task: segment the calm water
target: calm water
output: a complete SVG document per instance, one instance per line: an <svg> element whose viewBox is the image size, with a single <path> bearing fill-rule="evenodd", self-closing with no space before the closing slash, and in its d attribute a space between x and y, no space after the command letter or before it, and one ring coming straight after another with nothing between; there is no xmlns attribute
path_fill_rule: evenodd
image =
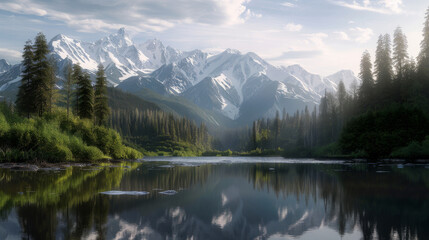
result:
<svg viewBox="0 0 429 240"><path fill-rule="evenodd" d="M381 166L357 164L284 161L278 158L195 158L191 159L175 158L158 158L114 167L70 167L65 170L29 172L0 169L0 239L218 239L397 239L429 239L429 166L389 165ZM115 189L121 192L107 192Z"/></svg>

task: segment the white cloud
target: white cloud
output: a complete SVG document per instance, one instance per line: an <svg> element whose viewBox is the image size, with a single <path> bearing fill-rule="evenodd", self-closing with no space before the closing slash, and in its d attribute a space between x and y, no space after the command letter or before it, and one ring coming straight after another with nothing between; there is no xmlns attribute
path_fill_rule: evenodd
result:
<svg viewBox="0 0 429 240"><path fill-rule="evenodd" d="M349 29L351 33L354 37L354 40L359 43L365 43L369 41L372 38L373 34L373 30L370 28L366 28L357 27Z"/></svg>
<svg viewBox="0 0 429 240"><path fill-rule="evenodd" d="M128 30L143 31L162 31L182 23L188 24L192 23L224 26L243 23L247 20L253 17L259 18L263 15L252 12L246 5L251 1L249 0L166 0L161 1L157 0L137 0L123 1L119 4L115 1L110 0L102 1L69 1L57 0L47 1L25 0L3 0L0 4L0 9L8 12L28 15L41 16L51 20L59 21L82 32L88 32L107 31L125 26Z"/></svg>
<svg viewBox="0 0 429 240"><path fill-rule="evenodd" d="M298 32L302 30L303 26L299 24L291 23L287 24L284 28L286 30L292 32Z"/></svg>
<svg viewBox="0 0 429 240"><path fill-rule="evenodd" d="M337 39L345 41L351 41L359 43L366 43L372 38L373 34L373 30L371 28L353 27L355 28L351 28L346 32L342 31L334 32L335 36L336 34Z"/></svg>
<svg viewBox="0 0 429 240"><path fill-rule="evenodd" d="M322 49L326 48L325 47L324 39L329 37L328 36L326 33L313 33L311 34L307 34L305 35L307 39L306 41L311 44L313 44L319 48Z"/></svg>
<svg viewBox="0 0 429 240"><path fill-rule="evenodd" d="M8 59L17 60L21 59L21 52L14 50L4 48L0 48L0 59Z"/></svg>
<svg viewBox="0 0 429 240"><path fill-rule="evenodd" d="M249 9L247 9L244 16L244 20L246 21L251 18L253 17L256 18L261 18L262 16L262 14L259 14L255 13Z"/></svg>
<svg viewBox="0 0 429 240"><path fill-rule="evenodd" d="M336 33L337 39L342 40L349 41L350 39L350 38L346 32L334 32L335 35Z"/></svg>
<svg viewBox="0 0 429 240"><path fill-rule="evenodd" d="M289 2L285 2L281 4L282 6L287 7L296 7L296 4Z"/></svg>
<svg viewBox="0 0 429 240"><path fill-rule="evenodd" d="M331 2L337 5L356 10L374 12L384 14L398 14L403 12L402 7L401 9L402 4L402 0L362 0L358 1L358 0L349 1L335 0L331 0Z"/></svg>
<svg viewBox="0 0 429 240"><path fill-rule="evenodd" d="M381 1L385 6L385 7L396 13L398 13L402 12L401 6L402 4L402 0L383 0Z"/></svg>

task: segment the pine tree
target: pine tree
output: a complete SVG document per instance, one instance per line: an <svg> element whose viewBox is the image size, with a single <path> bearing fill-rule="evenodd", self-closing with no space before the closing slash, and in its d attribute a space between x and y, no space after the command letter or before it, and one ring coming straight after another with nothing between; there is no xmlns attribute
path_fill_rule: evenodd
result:
<svg viewBox="0 0 429 240"><path fill-rule="evenodd" d="M101 125L107 124L107 120L110 113L108 104L107 89L107 84L103 66L102 64L99 64L97 73L95 89L95 93L94 110L96 124Z"/></svg>
<svg viewBox="0 0 429 240"><path fill-rule="evenodd" d="M65 68L64 73L65 79L64 77L63 85L64 95L65 93L64 99L66 106L67 113L67 117L69 117L70 108L71 104L71 100L73 92L73 84L74 86L73 79L73 75L72 77L73 71L71 63L68 63Z"/></svg>
<svg viewBox="0 0 429 240"><path fill-rule="evenodd" d="M428 8L426 13L423 31L423 39L421 43L421 49L418 58L418 72L420 81L427 91L429 88L429 8ZM426 94L428 94L427 92L426 90Z"/></svg>
<svg viewBox="0 0 429 240"><path fill-rule="evenodd" d="M399 27L395 30L394 34L393 47L393 63L395 67L396 73L397 78L400 79L403 77L404 67L408 59L408 53L407 51L408 45L406 37L403 33L401 28Z"/></svg>
<svg viewBox="0 0 429 240"><path fill-rule="evenodd" d="M338 83L337 95L338 103L339 119L338 130L339 132L342 128L344 124L346 111L347 99L348 95L344 84L343 81L340 81L339 85Z"/></svg>
<svg viewBox="0 0 429 240"><path fill-rule="evenodd" d="M81 79L83 76L82 68L78 65L80 64L74 64L73 67L72 80L72 84L76 86L78 85L81 80ZM79 100L80 96L79 95L79 90L78 92L77 89L73 92L75 92L74 101L73 106L74 104L74 110L77 115L79 112Z"/></svg>
<svg viewBox="0 0 429 240"><path fill-rule="evenodd" d="M22 64L23 68L21 75L21 84L17 96L16 105L19 112L29 118L31 113L34 113L34 109L32 93L30 90L31 83L34 77L34 60L33 48L31 40L28 40L24 47Z"/></svg>
<svg viewBox="0 0 429 240"><path fill-rule="evenodd" d="M372 66L371 59L370 55L368 51L365 51L362 56L361 62L360 65L360 71L359 76L362 81L362 83L359 89L359 97L360 107L363 109L367 109L371 104L373 100L373 94L374 82L372 70Z"/></svg>
<svg viewBox="0 0 429 240"><path fill-rule="evenodd" d="M55 62L53 58L49 59L49 65L47 71L47 85L48 83L47 90L46 88L48 98L47 109L48 112L51 112L53 107L58 99L58 92L55 86L57 79L56 75Z"/></svg>
<svg viewBox="0 0 429 240"><path fill-rule="evenodd" d="M48 56L49 51L45 35L43 33L39 33L35 38L34 49L34 77L30 85L30 92L31 90L35 108L35 110L38 114L40 116L48 110L49 104L50 92L50 88L51 82L49 74L50 65L47 54Z"/></svg>
<svg viewBox="0 0 429 240"><path fill-rule="evenodd" d="M375 74L377 78L376 86L378 94L377 99L382 102L379 103L382 104L389 100L391 93L391 83L393 74L391 54L391 48L390 37L387 33L386 35L380 35L378 40L376 52L375 69Z"/></svg>
<svg viewBox="0 0 429 240"><path fill-rule="evenodd" d="M279 146L278 145L278 140L280 132L280 118L279 113L277 110L276 113L273 126L274 127L273 131L274 129L275 141L275 147Z"/></svg>
<svg viewBox="0 0 429 240"><path fill-rule="evenodd" d="M78 85L77 92L79 97L78 102L78 116L81 118L93 119L93 100L94 96L93 89L91 83L90 75L88 73L84 73L83 75L79 77L78 81Z"/></svg>

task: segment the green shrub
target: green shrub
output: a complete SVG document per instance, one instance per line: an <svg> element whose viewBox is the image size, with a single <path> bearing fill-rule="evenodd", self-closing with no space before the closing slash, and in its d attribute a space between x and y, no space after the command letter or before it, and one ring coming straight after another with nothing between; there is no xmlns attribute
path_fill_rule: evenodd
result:
<svg viewBox="0 0 429 240"><path fill-rule="evenodd" d="M0 136L2 135L9 130L9 125L4 114L0 112Z"/></svg>
<svg viewBox="0 0 429 240"><path fill-rule="evenodd" d="M123 158L126 159L137 159L142 158L142 153L141 153L138 151L132 148L124 146L123 148L124 156Z"/></svg>
<svg viewBox="0 0 429 240"><path fill-rule="evenodd" d="M52 145L47 145L41 148L40 149L40 154L39 154L42 159L51 162L57 162L72 161L74 160L73 155L71 151L68 147L58 144L54 144Z"/></svg>
<svg viewBox="0 0 429 240"><path fill-rule="evenodd" d="M425 159L429 158L429 136L427 136L425 140L420 143L415 141L411 142L410 144L405 147L400 148L392 152L393 153L389 156L393 158L406 159L412 159L425 158Z"/></svg>
<svg viewBox="0 0 429 240"><path fill-rule="evenodd" d="M342 150L346 153L360 152L364 151L369 157L374 159L383 157L387 157L391 154L393 150L406 146L414 141L421 142L425 136L429 134L429 119L421 110L412 108L407 108L400 106L386 109L381 111L373 112L369 112L349 122L342 132L339 143Z"/></svg>
<svg viewBox="0 0 429 240"><path fill-rule="evenodd" d="M120 135L114 130L99 126L95 126L90 120L84 119L80 119L71 115L67 117L66 112L60 109L43 116L30 119L22 118L0 103L0 161L23 161L38 160L54 162L79 160L82 161L94 161L110 157L116 159L134 159L142 157L141 153L123 144Z"/></svg>

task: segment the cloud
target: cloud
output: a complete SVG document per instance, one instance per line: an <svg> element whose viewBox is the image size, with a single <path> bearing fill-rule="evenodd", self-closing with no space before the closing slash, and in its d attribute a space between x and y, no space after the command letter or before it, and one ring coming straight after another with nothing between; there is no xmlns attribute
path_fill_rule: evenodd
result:
<svg viewBox="0 0 429 240"><path fill-rule="evenodd" d="M244 15L244 20L247 21L249 19L254 17L255 18L261 18L262 16L262 14L259 14L255 13L249 9L247 9Z"/></svg>
<svg viewBox="0 0 429 240"><path fill-rule="evenodd" d="M355 36L355 41L359 43L365 43L369 41L372 38L373 34L373 30L370 28L366 28L356 27L350 29L351 34Z"/></svg>
<svg viewBox="0 0 429 240"><path fill-rule="evenodd" d="M351 41L359 43L365 43L369 41L372 37L374 33L372 29L370 28L355 27L353 28L348 29L347 33L343 31L338 32L334 32L334 33L337 37L337 39L347 41Z"/></svg>
<svg viewBox="0 0 429 240"><path fill-rule="evenodd" d="M240 24L253 17L261 17L261 15L253 12L246 6L251 0L165 0L161 1L157 0L131 0L127 1L105 0L96 0L92 1L82 0L67 1L61 0L4 0L0 5L0 10L8 11L12 13L39 16L52 20L61 22L80 31L87 32L107 31L124 26L131 30L142 31L162 31L181 23L189 24L192 23L214 25L229 25Z"/></svg>
<svg viewBox="0 0 429 240"><path fill-rule="evenodd" d="M334 32L335 35L336 33L337 39L342 40L349 41L350 39L350 38L346 32Z"/></svg>
<svg viewBox="0 0 429 240"><path fill-rule="evenodd" d="M358 1L358 0L349 1L335 0L331 0L332 3L340 6L356 10L374 12L384 14L398 14L403 12L402 7L401 9L402 4L402 0L362 0Z"/></svg>
<svg viewBox="0 0 429 240"><path fill-rule="evenodd" d="M304 35L306 38L305 42L309 43L307 44L312 44L321 49L324 49L325 47L324 39L329 37L328 36L326 33L313 33L311 34L306 34Z"/></svg>
<svg viewBox="0 0 429 240"><path fill-rule="evenodd" d="M279 56L274 57L270 58L267 58L268 61L277 61L293 59L299 59L312 58L321 55L323 52L320 50L291 50L293 51L288 51L284 52Z"/></svg>
<svg viewBox="0 0 429 240"><path fill-rule="evenodd" d="M17 60L21 59L21 52L14 50L4 48L0 48L0 59L2 59Z"/></svg>
<svg viewBox="0 0 429 240"><path fill-rule="evenodd" d="M285 2L281 4L281 5L285 7L290 7L288 8L292 7L296 7L296 4L289 2Z"/></svg>
<svg viewBox="0 0 429 240"><path fill-rule="evenodd" d="M291 23L287 24L284 28L286 30L292 32L298 32L302 30L303 26L299 24Z"/></svg>

